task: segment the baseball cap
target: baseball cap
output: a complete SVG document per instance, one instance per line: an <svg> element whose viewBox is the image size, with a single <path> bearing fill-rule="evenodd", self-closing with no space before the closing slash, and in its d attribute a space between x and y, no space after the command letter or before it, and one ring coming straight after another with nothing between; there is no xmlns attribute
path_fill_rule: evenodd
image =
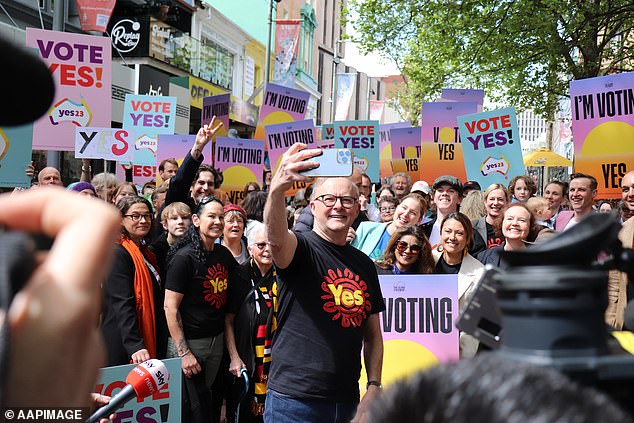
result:
<svg viewBox="0 0 634 423"><path fill-rule="evenodd" d="M456 190L461 196L463 192L463 186L460 180L454 176L448 175L444 175L439 177L434 181L433 185L433 189L436 190L439 186L444 185L448 185L452 188Z"/></svg>
<svg viewBox="0 0 634 423"><path fill-rule="evenodd" d="M465 190L469 189L481 191L481 187L479 183L476 181L466 181L463 186L463 190Z"/></svg>
<svg viewBox="0 0 634 423"><path fill-rule="evenodd" d="M3 95L8 100L0 103L0 126L16 126L25 124L35 121L49 109L54 98L55 87L51 73L45 63L35 54L8 41L0 35L0 52L5 59L4 63L0 68L0 80L3 81L2 88Z"/></svg>
<svg viewBox="0 0 634 423"><path fill-rule="evenodd" d="M428 183L424 181L416 181L412 186L409 192L413 192L418 191L425 193L423 194L429 194L431 190L431 189Z"/></svg>

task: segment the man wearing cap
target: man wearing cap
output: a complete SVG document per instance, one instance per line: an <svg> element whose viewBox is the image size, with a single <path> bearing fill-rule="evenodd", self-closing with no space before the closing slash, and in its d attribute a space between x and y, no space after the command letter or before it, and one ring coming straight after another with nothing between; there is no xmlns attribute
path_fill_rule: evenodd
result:
<svg viewBox="0 0 634 423"><path fill-rule="evenodd" d="M464 183L463 188L463 197L467 197L466 196L469 192L474 190L479 191L481 191L481 187L479 183L476 181L468 181Z"/></svg>
<svg viewBox="0 0 634 423"><path fill-rule="evenodd" d="M454 176L449 175L445 175L437 178L432 186L433 190L433 201L436 206L436 216L429 221L422 225L424 230L430 241L432 248L436 248L441 242L440 233L440 226L445 217L451 213L458 211L462 198L463 190L463 186L460 180ZM486 245L479 234L476 232L469 248L469 253L473 255L486 249Z"/></svg>

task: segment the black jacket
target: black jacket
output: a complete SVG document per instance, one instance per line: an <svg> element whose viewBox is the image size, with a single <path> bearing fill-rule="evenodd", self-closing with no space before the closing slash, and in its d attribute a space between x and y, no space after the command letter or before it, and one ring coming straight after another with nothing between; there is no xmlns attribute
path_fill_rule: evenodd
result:
<svg viewBox="0 0 634 423"><path fill-rule="evenodd" d="M139 332L136 314L136 302L134 292L134 281L135 267L131 256L124 247L117 244L113 263L103 289L102 323L101 327L106 346L108 366L130 364L131 355L141 349L145 348L144 342ZM157 358L164 358L166 348L167 328L163 306L164 295L161 288L150 271L153 283L156 326Z"/></svg>

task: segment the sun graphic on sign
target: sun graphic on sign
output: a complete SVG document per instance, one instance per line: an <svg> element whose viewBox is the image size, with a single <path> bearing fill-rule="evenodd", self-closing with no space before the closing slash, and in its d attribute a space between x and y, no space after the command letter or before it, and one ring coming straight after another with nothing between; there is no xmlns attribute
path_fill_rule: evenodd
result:
<svg viewBox="0 0 634 423"><path fill-rule="evenodd" d="M589 132L585 139L582 149L582 155L586 156L620 155L626 154L631 155L634 150L632 146L632 140L634 140L634 127L624 122L617 122L613 121L603 123L598 125Z"/></svg>
<svg viewBox="0 0 634 423"><path fill-rule="evenodd" d="M453 141L454 140L455 132L453 128L445 127L443 127L439 132L439 140L443 143L448 143Z"/></svg>
<svg viewBox="0 0 634 423"><path fill-rule="evenodd" d="M252 170L246 167L237 165L238 166L232 166L223 171L223 175L224 179L223 183L223 187L243 187L250 182L261 182L261 177L257 177Z"/></svg>
<svg viewBox="0 0 634 423"><path fill-rule="evenodd" d="M438 365L439 361L435 355L429 350L420 344L413 341L400 339L396 340L389 340L384 342L384 352L382 372L382 383L386 386L392 384L421 370L429 368ZM364 366L359 383L361 388L366 386L367 378Z"/></svg>
<svg viewBox="0 0 634 423"><path fill-rule="evenodd" d="M416 147L412 146L410 146L405 148L405 158L408 159L412 159L417 158L416 149Z"/></svg>

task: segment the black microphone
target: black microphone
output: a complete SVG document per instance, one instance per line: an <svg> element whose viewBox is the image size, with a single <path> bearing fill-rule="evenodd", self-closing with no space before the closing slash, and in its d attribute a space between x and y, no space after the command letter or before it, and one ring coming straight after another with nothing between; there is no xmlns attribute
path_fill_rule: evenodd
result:
<svg viewBox="0 0 634 423"><path fill-rule="evenodd" d="M98 409L87 421L87 423L95 423L115 412L122 407L129 401L134 398L142 399L152 395L160 390L166 384L169 379L169 373L162 361L155 359L151 359L138 365L130 372L126 378L127 385L112 398L109 403Z"/></svg>

